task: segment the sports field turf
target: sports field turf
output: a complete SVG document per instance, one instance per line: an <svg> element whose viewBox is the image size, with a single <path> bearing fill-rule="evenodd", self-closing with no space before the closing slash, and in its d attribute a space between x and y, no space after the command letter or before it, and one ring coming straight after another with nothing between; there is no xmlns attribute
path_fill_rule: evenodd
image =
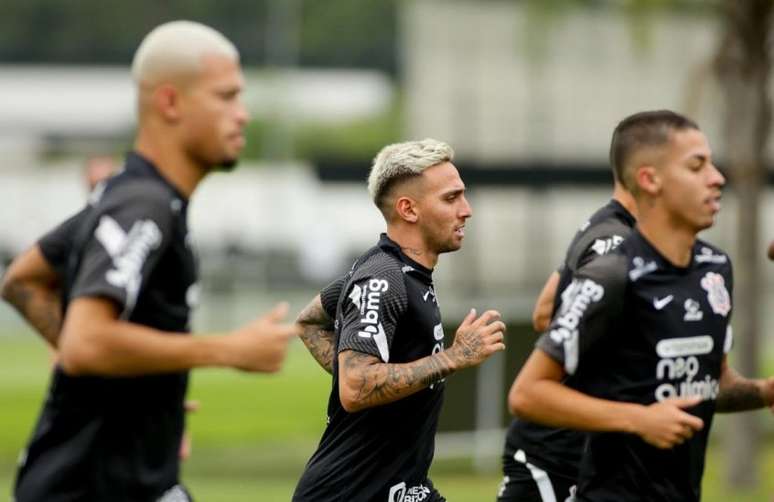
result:
<svg viewBox="0 0 774 502"><path fill-rule="evenodd" d="M324 425L329 379L297 342L293 347L285 371L275 376L252 376L229 371L203 370L194 374L189 396L202 402L201 410L192 415L189 423L194 443L193 457L184 466L184 480L200 501L231 502L268 502L288 500L305 461L312 452ZM7 499L18 451L27 438L40 405L47 382L48 354L42 344L30 335L0 336L0 458L0 500ZM479 502L493 499L500 480L499 474L474 474L464 460L435 462L433 481L451 502ZM758 490L746 494L733 492L724 487L722 480L722 451L717 441L711 447L705 479L705 502L767 502L774 499L774 447L769 439L760 470L762 485Z"/></svg>

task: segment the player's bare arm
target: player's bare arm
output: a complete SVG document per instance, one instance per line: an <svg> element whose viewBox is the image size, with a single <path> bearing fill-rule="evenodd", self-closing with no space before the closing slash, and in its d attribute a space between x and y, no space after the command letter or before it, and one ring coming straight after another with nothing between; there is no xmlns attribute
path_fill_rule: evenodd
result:
<svg viewBox="0 0 774 502"><path fill-rule="evenodd" d="M548 327L550 323L554 306L554 298L556 297L560 276L558 272L554 271L547 279L536 301L532 315L532 319L533 329L538 333L544 332Z"/></svg>
<svg viewBox="0 0 774 502"><path fill-rule="evenodd" d="M722 362L719 394L716 400L716 411L722 413L746 411L774 406L774 377L763 379L747 379L734 370L727 362L727 357L724 357Z"/></svg>
<svg viewBox="0 0 774 502"><path fill-rule="evenodd" d="M2 298L13 306L42 337L53 347L57 348L62 320L59 277L56 272L48 263L40 250L39 246L35 245L17 257L8 269L3 279L2 286Z"/></svg>
<svg viewBox="0 0 774 502"><path fill-rule="evenodd" d="M311 354L324 370L332 374L334 347L334 333L332 325L332 321L323 307L319 293L301 312L297 318L297 322L301 327L301 332L300 337L303 342Z"/></svg>
<svg viewBox="0 0 774 502"><path fill-rule="evenodd" d="M503 341L505 326L497 312L489 310L476 319L474 310L470 312L457 330L454 343L449 349L420 359L411 363L395 364L383 363L378 357L350 350L342 351L339 355L339 392L342 405L348 412L356 412L370 407L383 405L404 398L421 390L444 378L454 372L467 367L478 365L494 353L505 348Z"/></svg>
<svg viewBox="0 0 774 502"><path fill-rule="evenodd" d="M115 303L102 298L82 297L71 302L64 323L60 345L61 363L68 374L91 374L117 376L125 376L182 371L196 367L218 366L258 372L274 372L279 370L285 357L289 341L300 333L297 324L280 324L287 311L287 304L281 304L266 315L224 336L174 336L153 328L121 320Z"/></svg>
<svg viewBox="0 0 774 502"><path fill-rule="evenodd" d="M564 368L540 349L536 349L522 368L509 393L508 402L510 412L528 420L556 427L565 427L579 430L621 432L636 434L645 441L659 448L670 448L683 442L703 427L703 420L682 410L697 404L701 398L671 399L645 406L639 404L611 401L592 397L565 386L561 382L565 376Z"/></svg>

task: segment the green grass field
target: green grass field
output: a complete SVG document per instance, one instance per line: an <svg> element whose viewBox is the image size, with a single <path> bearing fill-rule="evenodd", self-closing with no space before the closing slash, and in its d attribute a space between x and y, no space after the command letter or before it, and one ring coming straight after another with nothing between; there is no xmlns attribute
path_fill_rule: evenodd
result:
<svg viewBox="0 0 774 502"><path fill-rule="evenodd" d="M329 379L297 342L292 349L286 367L281 374L270 376L241 374L233 371L204 370L194 373L189 396L201 402L201 410L191 415L189 426L193 439L193 457L184 465L184 480L200 501L253 502L288 501L306 460L312 452L324 426ZM4 411L0 415L0 493L9 494L16 458L28 435L38 412L47 383L49 356L42 343L30 336L0 337L0 402ZM479 502L493 499L500 480L500 474L476 474L470 469L468 460L438 461L431 472L435 484L451 502ZM722 482L723 453L719 445L713 444L710 450L704 484L704 502L752 502L771 501L774 494L774 449L769 443L759 469L762 486L749 494L729 491Z"/></svg>

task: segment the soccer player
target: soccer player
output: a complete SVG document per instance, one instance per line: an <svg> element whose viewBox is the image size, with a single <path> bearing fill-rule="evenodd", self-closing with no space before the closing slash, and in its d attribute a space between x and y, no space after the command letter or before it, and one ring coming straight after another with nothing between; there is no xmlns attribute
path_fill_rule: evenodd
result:
<svg viewBox="0 0 774 502"><path fill-rule="evenodd" d="M465 196L465 186L452 162L453 150L444 143L429 139L386 146L376 157L368 180L369 193L387 222L387 233L355 262L350 272L324 289L301 315L300 322L308 325L302 338L323 367L332 368L333 380L328 406L328 423L318 448L310 459L294 493L293 501L381 500L395 502L407 500L444 501L427 476L434 452L434 438L445 386L444 378L456 371L479 364L495 352L504 349L503 338L505 327L498 313L490 310L478 317L473 309L463 320L450 347L444 351L444 333L432 273L440 254L460 249L466 221L472 214ZM335 337L314 336L312 325L323 324L326 318L335 318Z"/></svg>
<svg viewBox="0 0 774 502"><path fill-rule="evenodd" d="M498 502L536 502L563 501L574 493L585 433L570 429L549 427L517 418L511 422L507 432L503 457L503 467L504 477L498 493ZM636 206L633 198L617 178L614 171L614 185L613 196L609 203L598 210L584 223L570 243L561 267L548 278L538 298L533 313L533 324L536 332L543 332L547 327L557 304L556 292L565 290L575 272L584 265L616 248L632 232L636 219ZM572 387L574 379L570 376L564 380L564 384ZM622 137L614 135L612 149Z"/></svg>
<svg viewBox="0 0 774 502"><path fill-rule="evenodd" d="M524 418L552 426L590 431L579 471L577 501L699 501L708 432L715 411L740 411L760 408L774 403L774 379L754 380L743 378L727 365L727 353L733 344L730 325L732 284L731 262L725 253L697 238L696 233L713 225L725 179L713 164L708 141L695 123L674 112L658 111L632 115L619 124L616 131L624 139L611 154L616 176L637 200L638 228L615 250L580 268L561 295L561 306L516 379L509 395L510 411ZM573 388L561 383L570 374L573 378Z"/></svg>
<svg viewBox="0 0 774 502"><path fill-rule="evenodd" d="M147 35L136 52L132 70L138 89L138 131L134 149L127 157L123 172L109 179L103 191L97 193L83 213L64 223L72 231L55 231L66 254L58 304L55 295L24 296L23 280L5 291L20 311L60 352L44 408L20 464L15 489L16 502L80 500L151 501L189 500L179 481L179 449L184 421L184 400L190 368L206 366L225 366L252 371L275 371L281 366L289 339L300 331L293 325L279 324L285 307L280 306L270 314L228 334L208 337L188 337L190 310L197 298L197 270L186 222L188 200L201 180L217 166L233 167L244 142L242 132L248 116L240 98L243 82L236 48L218 32L197 23L178 21L160 26ZM64 318L57 324L56 307Z"/></svg>

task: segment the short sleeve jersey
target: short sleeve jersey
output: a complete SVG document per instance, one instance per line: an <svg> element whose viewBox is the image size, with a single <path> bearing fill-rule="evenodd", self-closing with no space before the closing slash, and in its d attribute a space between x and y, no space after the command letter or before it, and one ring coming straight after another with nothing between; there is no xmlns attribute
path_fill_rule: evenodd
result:
<svg viewBox="0 0 774 502"><path fill-rule="evenodd" d="M91 209L91 205L86 207L69 218L44 235L38 242L41 252L48 263L57 273L60 278L65 278L69 254L73 246L73 241L79 227L85 220Z"/></svg>
<svg viewBox="0 0 774 502"><path fill-rule="evenodd" d="M503 458L504 473L513 477L522 475L523 470L513 456L520 450L524 452L529 462L552 474L558 474L572 478L576 478L586 433L573 430L553 428L516 418L511 423L507 432ZM555 312L561 302L559 295L571 281L574 273L583 266L617 248L633 230L635 219L619 202L614 199L593 214L578 231L568 247L564 261L558 271L560 275L554 306ZM573 378L569 376L564 383L573 386Z"/></svg>
<svg viewBox="0 0 774 502"><path fill-rule="evenodd" d="M178 451L184 424L183 402L188 382L187 372L131 377L71 376L56 366L47 399L19 470L15 492L16 502L44 500L53 502L71 500L154 501L178 483L179 471ZM187 218L187 200L161 176L152 164L137 154L129 153L123 172L108 181L98 200L43 238L40 243L44 255L63 275L65 307L76 298L91 297L108 299L115 304L124 320L174 333L188 333L190 312L196 300L196 263L188 237Z"/></svg>
<svg viewBox="0 0 774 502"><path fill-rule="evenodd" d="M725 253L698 239L695 244L688 267L676 267L663 257L636 229L615 251L582 267L561 295L561 305L548 330L538 341L537 347L563 365L567 373L574 376L576 388L590 395L605 399L647 405L672 397L701 396L703 402L687 411L703 419L705 427L685 443L668 450L657 449L635 435L619 433L590 433L580 468L578 490L578 501L699 501L705 451L718 393L722 358L733 345L730 324L733 281L730 260Z"/></svg>
<svg viewBox="0 0 774 502"><path fill-rule="evenodd" d="M338 360L334 357L332 387L328 404L328 422L318 448L309 461L295 491L293 501L384 500L429 500L433 488L426 476L434 453L434 440L445 384L440 382L396 402L351 413L344 410L339 399ZM332 313L335 298L336 354L349 350L371 355L385 363L408 363L444 349L444 333L430 270L407 257L395 242L383 234L378 244L358 259L350 272L324 289L320 296L326 312Z"/></svg>

